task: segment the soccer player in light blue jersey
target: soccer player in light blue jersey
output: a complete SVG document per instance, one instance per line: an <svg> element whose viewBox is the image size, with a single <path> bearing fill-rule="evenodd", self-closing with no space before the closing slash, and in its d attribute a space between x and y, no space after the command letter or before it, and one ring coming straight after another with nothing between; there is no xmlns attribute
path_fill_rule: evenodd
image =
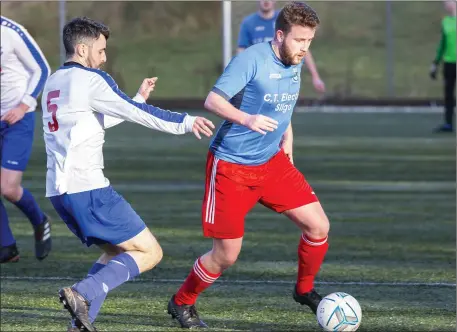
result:
<svg viewBox="0 0 457 332"><path fill-rule="evenodd" d="M275 24L279 11L275 9L275 1L269 0L259 0L259 10L256 12L244 18L241 24L238 39L238 47L237 51L240 52L249 47L255 44L273 40L275 33ZM308 51L304 60L312 78L312 82L317 92L321 93L325 93L325 85L320 76L312 55L310 51Z"/></svg>
<svg viewBox="0 0 457 332"><path fill-rule="evenodd" d="M184 283L168 303L168 311L184 328L207 327L199 318L195 305L198 295L211 285L224 271L235 263L241 250L244 233L244 220L248 212L259 203L280 214L285 215L297 225L300 231L298 249L298 275L293 294L294 301L310 307L314 314L322 297L314 290L314 280L323 262L328 246L329 221L315 193L302 174L293 164L293 138L291 122L292 113L299 95L301 66L320 22L315 10L301 2L292 2L284 7L278 15L274 41L255 44L234 57L219 78L206 100L205 107L224 119L210 145L207 159L205 192L202 207L202 226L204 235L213 239L213 249L197 259Z"/></svg>

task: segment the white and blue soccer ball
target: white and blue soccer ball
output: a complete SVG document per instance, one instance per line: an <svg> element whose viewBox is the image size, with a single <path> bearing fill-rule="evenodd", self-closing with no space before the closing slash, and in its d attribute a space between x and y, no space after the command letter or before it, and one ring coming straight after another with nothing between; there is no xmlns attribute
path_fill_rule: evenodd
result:
<svg viewBox="0 0 457 332"><path fill-rule="evenodd" d="M335 292L324 297L318 306L316 314L319 325L326 331L356 331L359 327L361 322L362 316L361 308L357 300L352 296L343 292Z"/></svg>

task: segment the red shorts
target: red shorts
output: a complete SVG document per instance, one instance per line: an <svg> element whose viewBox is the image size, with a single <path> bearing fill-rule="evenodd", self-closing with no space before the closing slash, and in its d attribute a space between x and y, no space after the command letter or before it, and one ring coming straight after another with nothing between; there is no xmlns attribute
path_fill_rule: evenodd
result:
<svg viewBox="0 0 457 332"><path fill-rule="evenodd" d="M202 224L204 237L227 239L243 237L245 216L254 207L257 202L279 213L318 201L317 197L303 175L289 160L282 150L266 163L256 166L241 165L228 162L218 159L210 151L207 156L206 171L205 192L202 207Z"/></svg>

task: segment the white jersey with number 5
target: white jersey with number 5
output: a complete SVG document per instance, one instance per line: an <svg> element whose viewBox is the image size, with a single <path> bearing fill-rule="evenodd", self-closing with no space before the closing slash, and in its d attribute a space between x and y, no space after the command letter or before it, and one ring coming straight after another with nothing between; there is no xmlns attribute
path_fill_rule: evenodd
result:
<svg viewBox="0 0 457 332"><path fill-rule="evenodd" d="M43 91L42 104L44 137L47 155L47 170L46 197L54 196L66 193L71 194L105 187L109 185L109 180L104 177L102 148L104 141L104 129L115 125L125 120L137 123L150 128L177 135L191 132L195 117L184 114L167 111L144 103L144 99L139 95L132 99L125 95L110 76L105 72L100 70L87 68L73 62L68 62L50 76Z"/></svg>
<svg viewBox="0 0 457 332"><path fill-rule="evenodd" d="M35 110L37 103L36 99L42 90L50 71L49 66L39 47L24 27L14 21L1 16L1 66L0 70L1 74L1 116L22 103L29 106L28 113Z"/></svg>

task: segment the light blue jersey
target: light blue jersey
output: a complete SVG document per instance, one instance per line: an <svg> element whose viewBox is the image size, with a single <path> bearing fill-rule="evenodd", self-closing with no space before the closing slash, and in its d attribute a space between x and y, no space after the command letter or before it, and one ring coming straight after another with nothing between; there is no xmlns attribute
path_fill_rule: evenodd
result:
<svg viewBox="0 0 457 332"><path fill-rule="evenodd" d="M235 107L248 114L262 114L278 121L278 128L272 132L268 132L264 135L253 131L243 126L225 120L221 125L210 144L210 149L217 158L230 162L247 165L257 165L265 163L278 152L281 139L290 122L293 110L299 95L300 85L300 75L302 63L292 66L285 66L277 57L272 48L271 42L255 44L234 57L219 78L212 90L226 99Z"/></svg>
<svg viewBox="0 0 457 332"><path fill-rule="evenodd" d="M258 43L265 42L273 40L275 33L275 22L278 15L280 11L275 11L274 16L270 19L265 19L257 12L252 14L248 16L243 20L241 24L240 29L238 40L238 47L243 48L247 48L253 45Z"/></svg>

